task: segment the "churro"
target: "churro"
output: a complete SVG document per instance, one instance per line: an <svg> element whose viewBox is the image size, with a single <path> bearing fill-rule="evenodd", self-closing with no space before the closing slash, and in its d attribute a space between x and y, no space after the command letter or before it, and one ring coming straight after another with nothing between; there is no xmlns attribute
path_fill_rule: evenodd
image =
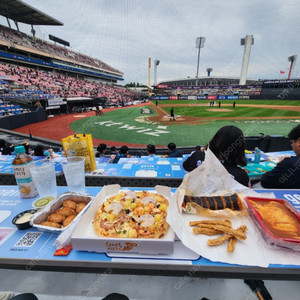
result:
<svg viewBox="0 0 300 300"><path fill-rule="evenodd" d="M231 226L231 221L228 219L224 220L207 220L197 221L193 221L189 222L189 225L192 226L197 226L201 227L202 226L198 226L203 224L212 225L221 225L231 227L232 225Z"/></svg>

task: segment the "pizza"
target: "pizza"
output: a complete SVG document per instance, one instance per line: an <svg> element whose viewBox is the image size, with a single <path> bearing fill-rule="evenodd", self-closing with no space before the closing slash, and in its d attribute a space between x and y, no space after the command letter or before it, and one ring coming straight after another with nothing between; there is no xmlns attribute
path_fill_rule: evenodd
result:
<svg viewBox="0 0 300 300"><path fill-rule="evenodd" d="M97 235L101 237L124 238L151 238L155 239L163 237L166 233L169 226L166 221L168 204L168 200L161 195L152 192L144 191L122 191L117 194L107 199L96 212L93 222L94 229Z"/></svg>

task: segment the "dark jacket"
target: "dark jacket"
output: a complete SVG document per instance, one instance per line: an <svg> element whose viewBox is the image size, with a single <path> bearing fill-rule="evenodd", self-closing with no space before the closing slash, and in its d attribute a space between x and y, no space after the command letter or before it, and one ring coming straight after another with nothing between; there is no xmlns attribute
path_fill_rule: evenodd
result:
<svg viewBox="0 0 300 300"><path fill-rule="evenodd" d="M205 153L202 151L194 151L183 163L183 167L186 171L190 172L196 168L201 165L205 158Z"/></svg>
<svg viewBox="0 0 300 300"><path fill-rule="evenodd" d="M269 172L262 175L261 181L261 185L265 188L288 189L300 189L300 155L297 155L290 158L286 158L277 164L275 168Z"/></svg>
<svg viewBox="0 0 300 300"><path fill-rule="evenodd" d="M180 150L175 149L167 155L169 156L167 157L182 157L182 152Z"/></svg>

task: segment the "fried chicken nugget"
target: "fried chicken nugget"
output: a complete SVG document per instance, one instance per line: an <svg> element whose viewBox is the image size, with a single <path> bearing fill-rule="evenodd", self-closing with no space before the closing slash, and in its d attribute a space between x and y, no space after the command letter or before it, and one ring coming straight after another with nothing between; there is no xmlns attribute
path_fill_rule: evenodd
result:
<svg viewBox="0 0 300 300"><path fill-rule="evenodd" d="M218 235L224 233L221 231L209 228L195 227L194 226L193 231L196 234L202 234L211 236L212 235Z"/></svg>
<svg viewBox="0 0 300 300"><path fill-rule="evenodd" d="M235 246L237 239L235 237L231 237L229 240L227 248L228 253L229 252L233 252L235 248ZM247 228L246 224L241 226L237 229L240 230L244 232L246 232Z"/></svg>
<svg viewBox="0 0 300 300"><path fill-rule="evenodd" d="M84 207L85 209L86 203L80 202L82 203L78 203L75 210L77 215L78 214L79 214L82 209L83 211Z"/></svg>
<svg viewBox="0 0 300 300"><path fill-rule="evenodd" d="M64 206L62 207L69 207L75 210L77 206L77 203L71 200L65 200L62 205Z"/></svg>
<svg viewBox="0 0 300 300"><path fill-rule="evenodd" d="M223 232L237 238L237 239L244 240L247 238L246 234L241 230L240 229L236 229L236 230L232 228L226 226L220 225L214 225L202 224L201 227L206 228L215 229ZM246 225L245 227L247 228Z"/></svg>
<svg viewBox="0 0 300 300"><path fill-rule="evenodd" d="M199 225L205 224L212 225L221 225L225 226L230 227L232 226L231 221L228 219L224 220L207 220L197 221L193 221L189 222L189 225L192 226L197 226L201 227Z"/></svg>
<svg viewBox="0 0 300 300"><path fill-rule="evenodd" d="M57 223L53 222L46 221L39 224L41 225L51 227L57 228L61 228L61 225Z"/></svg>
<svg viewBox="0 0 300 300"><path fill-rule="evenodd" d="M55 213L54 213L50 215L49 215L47 219L50 222L58 223L62 223L65 220L66 216Z"/></svg>
<svg viewBox="0 0 300 300"><path fill-rule="evenodd" d="M229 234L226 234L218 238L214 239L209 239L207 240L207 244L210 246L216 246L220 245L233 236Z"/></svg>
<svg viewBox="0 0 300 300"><path fill-rule="evenodd" d="M67 217L63 222L63 227L65 227L69 225L74 219L75 217L76 219L76 215L71 215Z"/></svg>
<svg viewBox="0 0 300 300"><path fill-rule="evenodd" d="M63 207L59 209L54 213L67 217L74 214L74 212L72 208L68 207Z"/></svg>

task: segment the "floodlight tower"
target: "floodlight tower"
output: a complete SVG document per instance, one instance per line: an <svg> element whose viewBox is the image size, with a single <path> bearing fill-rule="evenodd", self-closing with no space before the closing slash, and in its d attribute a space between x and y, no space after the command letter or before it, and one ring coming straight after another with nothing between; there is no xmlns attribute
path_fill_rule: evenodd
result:
<svg viewBox="0 0 300 300"><path fill-rule="evenodd" d="M156 88L157 80L157 66L159 65L160 61L158 60L154 60L154 85Z"/></svg>
<svg viewBox="0 0 300 300"><path fill-rule="evenodd" d="M254 40L253 35L246 35L246 37L241 39L241 45L245 46L244 47L244 54L242 68L240 80L239 84L241 85L245 85L246 81L248 67L249 63L251 47L254 43Z"/></svg>
<svg viewBox="0 0 300 300"><path fill-rule="evenodd" d="M208 68L206 69L207 73L208 78L209 77L211 72L213 71L213 68Z"/></svg>
<svg viewBox="0 0 300 300"><path fill-rule="evenodd" d="M204 46L204 45L206 38L204 37L197 37L196 40L196 48L198 48L198 55L197 66L196 83L196 87L198 84L198 77L199 69L200 53L200 48L203 48Z"/></svg>
<svg viewBox="0 0 300 300"><path fill-rule="evenodd" d="M288 57L288 61L292 62L290 63L290 67L288 77L287 79L290 79L291 76L296 63L297 55L293 55L293 56Z"/></svg>

